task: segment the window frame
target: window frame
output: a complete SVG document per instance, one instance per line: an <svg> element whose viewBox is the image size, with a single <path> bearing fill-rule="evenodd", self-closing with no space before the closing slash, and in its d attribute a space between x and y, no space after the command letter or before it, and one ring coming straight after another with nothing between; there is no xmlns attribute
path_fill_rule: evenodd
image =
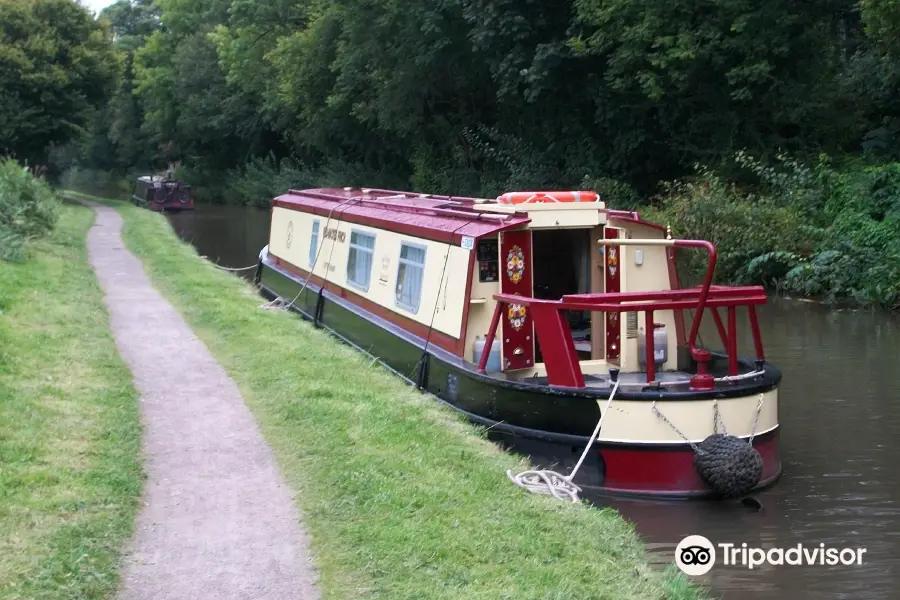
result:
<svg viewBox="0 0 900 600"><path fill-rule="evenodd" d="M371 285L371 276L374 265L375 247L377 240L377 234L367 232L356 228L352 228L348 237L348 254L345 277L347 284L364 292L368 292ZM371 255L371 259L365 286L351 279L350 274L350 260L353 251L369 253ZM366 248L352 242L354 232L358 235L372 238L372 248Z"/></svg>
<svg viewBox="0 0 900 600"><path fill-rule="evenodd" d="M418 314L421 307L421 302L424 286L425 267L427 259L427 253L428 249L426 245L402 240L400 246L398 253L398 265L396 273L394 291L394 299L395 305L404 309L413 314ZM403 265L409 266L420 267L422 276L415 305L409 305L399 299L398 294L398 287L401 283L400 276L400 270ZM404 246L423 251L423 259L421 263L402 258L402 251Z"/></svg>
<svg viewBox="0 0 900 600"><path fill-rule="evenodd" d="M321 234L320 219L313 219L312 223L311 236L308 259L308 263L311 271L314 270L316 261L318 254L320 243L319 244Z"/></svg>

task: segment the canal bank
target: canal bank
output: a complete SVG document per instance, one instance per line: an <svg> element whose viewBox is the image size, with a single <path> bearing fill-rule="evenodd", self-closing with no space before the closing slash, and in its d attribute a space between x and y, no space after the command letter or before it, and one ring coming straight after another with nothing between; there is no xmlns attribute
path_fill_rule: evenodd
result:
<svg viewBox="0 0 900 600"><path fill-rule="evenodd" d="M664 571L649 567L645 550L633 527L612 510L595 510L525 493L508 482L506 469L522 470L525 464L497 448L455 414L424 397L366 359L290 314L261 308L262 300L248 283L215 268L180 241L166 221L157 214L115 202L125 221L123 234L127 247L141 259L154 286L176 307L237 384L273 450L305 516L325 598L349 598L367 595L396 599L463 598L470 600L538 598L694 599L703 595L670 565Z"/></svg>
<svg viewBox="0 0 900 600"><path fill-rule="evenodd" d="M95 219L92 210L78 206L62 206L55 229L44 239L28 241L25 246L26 260L21 263L0 262L0 599L110 598L117 590L119 561L139 506L143 477L140 455L141 432L137 392L132 384L131 373L117 352L99 285L86 259L86 234Z"/></svg>

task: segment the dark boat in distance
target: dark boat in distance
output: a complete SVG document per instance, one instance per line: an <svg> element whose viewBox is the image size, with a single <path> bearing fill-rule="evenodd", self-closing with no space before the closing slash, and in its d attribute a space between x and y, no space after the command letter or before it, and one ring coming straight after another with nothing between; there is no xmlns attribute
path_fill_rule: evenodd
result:
<svg viewBox="0 0 900 600"><path fill-rule="evenodd" d="M279 298L317 325L367 353L479 424L519 438L561 445L568 452L587 445L611 390L611 373L617 369L619 386L593 449L600 488L607 493L676 498L715 495L693 466L694 448L717 430L717 417L729 434L750 443L763 461L757 489L774 483L780 475L778 396L781 372L765 360L755 307L768 301L762 286L712 286L717 250L707 241L673 239L665 227L642 220L636 212L610 210L594 192L514 192L493 200L430 195L379 189L337 189L291 190L273 200L269 244L261 250L256 280L266 298ZM709 254L703 286L682 289L675 268L675 248L694 248ZM748 312L756 356L749 360L738 356L737 308ZM722 353L696 346L702 317L711 316L721 337ZM685 311L695 313L686 330Z"/></svg>
<svg viewBox="0 0 900 600"><path fill-rule="evenodd" d="M159 212L164 211L174 211L191 210L195 208L189 185L173 178L151 175L138 177L132 200L134 204Z"/></svg>

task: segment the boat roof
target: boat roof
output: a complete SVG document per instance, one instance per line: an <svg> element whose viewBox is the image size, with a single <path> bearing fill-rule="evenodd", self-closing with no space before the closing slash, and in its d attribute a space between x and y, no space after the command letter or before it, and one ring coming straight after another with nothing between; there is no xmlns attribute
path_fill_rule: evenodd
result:
<svg viewBox="0 0 900 600"><path fill-rule="evenodd" d="M291 190L273 200L273 206L302 211L382 229L387 229L414 236L459 245L464 237L478 238L501 231L522 226L530 222L530 218L525 214L494 214L473 209L476 204L490 201L474 198L421 194L388 190L357 188L317 188L304 190Z"/></svg>
<svg viewBox="0 0 900 600"><path fill-rule="evenodd" d="M532 222L531 211L537 219L545 210L598 210L607 217L664 230L660 225L642 220L636 212L606 209L605 203L590 203L509 205L499 203L493 199L438 195L380 189L346 187L342 188L317 188L301 190L292 189L274 199L273 206L306 212L423 238L460 245L463 237L479 238L505 230L518 228Z"/></svg>
<svg viewBox="0 0 900 600"><path fill-rule="evenodd" d="M190 187L181 181L176 179L169 178L151 175L147 175L145 176L141 176L136 179L140 182L153 184L170 183L168 182L181 184L181 187Z"/></svg>

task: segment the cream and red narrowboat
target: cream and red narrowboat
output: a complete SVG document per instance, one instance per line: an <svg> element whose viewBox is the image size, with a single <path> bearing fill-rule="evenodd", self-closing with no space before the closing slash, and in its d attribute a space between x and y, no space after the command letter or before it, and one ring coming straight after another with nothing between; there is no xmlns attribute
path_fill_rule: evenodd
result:
<svg viewBox="0 0 900 600"><path fill-rule="evenodd" d="M261 251L256 279L264 296L281 299L317 325L381 360L396 373L438 397L475 422L521 438L557 443L567 448L587 446L616 376L620 383L595 445L599 483L605 492L641 496L696 497L714 494L694 467L695 448L715 432L717 417L730 435L750 442L763 461L757 489L773 483L780 475L778 401L779 369L766 362L755 308L768 300L761 286L729 287L711 285L717 253L708 241L670 239L665 228L642 220L636 212L610 210L593 192L534 192L505 194L494 200L429 195L376 189L297 189L273 199L269 245ZM701 287L680 288L673 255L678 246L708 253L708 269ZM737 355L737 312L743 307L748 315L756 356L747 360ZM698 327L703 317L713 318L722 341L721 353L697 347ZM686 330L685 312L694 314Z"/></svg>

